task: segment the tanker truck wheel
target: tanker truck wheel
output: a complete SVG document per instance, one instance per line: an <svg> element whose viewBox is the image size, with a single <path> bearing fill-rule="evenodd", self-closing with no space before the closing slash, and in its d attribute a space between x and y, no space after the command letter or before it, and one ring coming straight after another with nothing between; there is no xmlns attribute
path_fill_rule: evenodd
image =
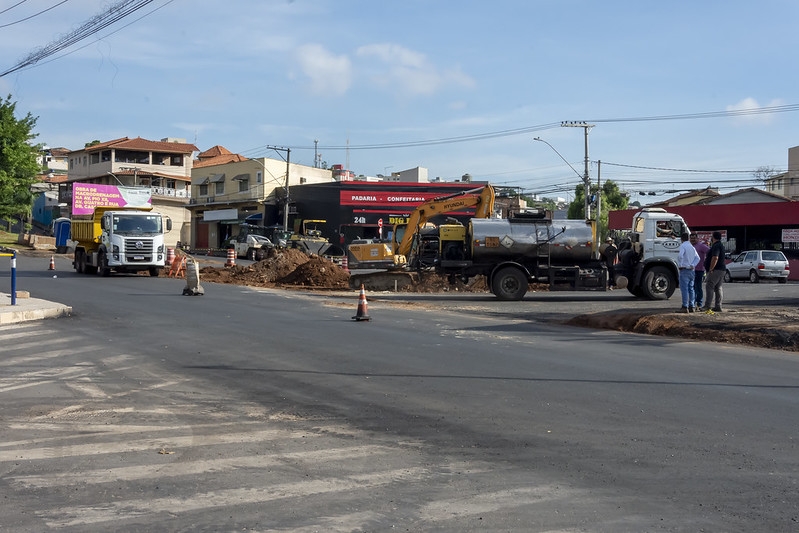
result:
<svg viewBox="0 0 799 533"><path fill-rule="evenodd" d="M670 298L676 289L676 280L668 268L660 266L654 266L644 274L643 282L643 290L646 297L651 300L665 300Z"/></svg>
<svg viewBox="0 0 799 533"><path fill-rule="evenodd" d="M491 283L491 289L493 294L500 300L509 300L518 301L522 299L526 293L528 288L528 282L526 276L519 269L512 267L506 267L501 269L493 275Z"/></svg>

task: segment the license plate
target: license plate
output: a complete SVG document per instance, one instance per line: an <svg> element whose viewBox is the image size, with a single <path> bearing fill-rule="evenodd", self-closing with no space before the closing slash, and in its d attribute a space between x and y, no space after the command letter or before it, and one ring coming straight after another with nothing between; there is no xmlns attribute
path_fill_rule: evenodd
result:
<svg viewBox="0 0 799 533"><path fill-rule="evenodd" d="M140 261L144 260L144 256L134 256L133 258L134 260L138 260Z"/></svg>

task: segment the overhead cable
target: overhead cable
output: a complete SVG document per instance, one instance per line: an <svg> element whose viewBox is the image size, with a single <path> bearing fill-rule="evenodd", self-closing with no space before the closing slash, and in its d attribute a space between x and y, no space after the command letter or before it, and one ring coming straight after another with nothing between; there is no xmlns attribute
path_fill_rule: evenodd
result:
<svg viewBox="0 0 799 533"><path fill-rule="evenodd" d="M124 0L109 7L103 12L95 16L75 30L61 38L32 53L13 67L1 73L0 77L2 77L32 65L48 57L61 51L115 23L134 12L151 3L154 0Z"/></svg>
<svg viewBox="0 0 799 533"><path fill-rule="evenodd" d="M50 7L39 12L29 16L13 22L1 25L0 24L0 28L4 28L29 20L36 17L57 7L67 2L69 0L62 0L62 1ZM5 10L0 13L7 11ZM10 7L15 7L14 5Z"/></svg>
<svg viewBox="0 0 799 533"><path fill-rule="evenodd" d="M2 10L0 10L0 14L2 14L26 2L28 0L21 0L15 4L8 7Z"/></svg>

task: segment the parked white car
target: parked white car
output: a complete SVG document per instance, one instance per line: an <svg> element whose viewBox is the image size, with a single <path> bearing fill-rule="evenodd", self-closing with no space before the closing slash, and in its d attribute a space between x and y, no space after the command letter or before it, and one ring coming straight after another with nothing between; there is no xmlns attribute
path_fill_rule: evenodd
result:
<svg viewBox="0 0 799 533"><path fill-rule="evenodd" d="M724 281L730 281L742 279L747 279L753 283L757 283L762 279L775 279L780 283L786 283L790 272L787 258L781 251L769 250L744 251L726 265L727 271Z"/></svg>

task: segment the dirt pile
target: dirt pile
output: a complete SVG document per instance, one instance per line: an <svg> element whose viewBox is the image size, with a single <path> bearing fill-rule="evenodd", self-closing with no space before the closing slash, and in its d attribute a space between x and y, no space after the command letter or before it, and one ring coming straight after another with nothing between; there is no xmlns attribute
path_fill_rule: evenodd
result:
<svg viewBox="0 0 799 533"><path fill-rule="evenodd" d="M566 324L584 327L675 337L793 351L799 351L799 310L792 308L754 307L744 307L721 313L712 314L698 313L687 314L672 312L643 314L634 312L616 311L579 315L568 320Z"/></svg>
<svg viewBox="0 0 799 533"><path fill-rule="evenodd" d="M246 285L260 287L295 286L319 289L349 289L349 274L343 269L330 261L317 256L309 256L297 249L287 249L285 250L270 250L266 258L249 266L238 266L220 268L206 266L200 270L201 279L207 282Z"/></svg>
<svg viewBox="0 0 799 533"><path fill-rule="evenodd" d="M423 272L413 277L412 284L402 288L401 292L429 293L446 292L487 292L487 287L484 276L477 276L466 283L459 279L450 279L449 277L440 275L433 273Z"/></svg>

